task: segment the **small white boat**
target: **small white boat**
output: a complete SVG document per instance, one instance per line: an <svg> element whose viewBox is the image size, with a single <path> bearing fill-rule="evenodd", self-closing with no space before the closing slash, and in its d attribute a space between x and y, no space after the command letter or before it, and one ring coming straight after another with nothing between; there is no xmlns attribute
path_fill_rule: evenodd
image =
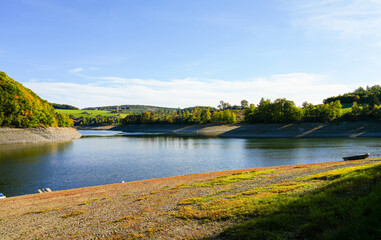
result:
<svg viewBox="0 0 381 240"><path fill-rule="evenodd" d="M0 199L3 199L7 197L2 193L0 193Z"/></svg>

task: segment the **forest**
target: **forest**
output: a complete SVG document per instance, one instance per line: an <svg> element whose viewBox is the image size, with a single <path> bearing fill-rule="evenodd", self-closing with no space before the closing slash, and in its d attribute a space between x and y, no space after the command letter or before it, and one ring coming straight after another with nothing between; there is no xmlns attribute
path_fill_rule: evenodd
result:
<svg viewBox="0 0 381 240"><path fill-rule="evenodd" d="M236 122L236 115L228 109L216 111L211 112L209 108L201 107L194 107L191 112L187 109L174 111L164 111L160 110L156 112L146 112L142 114L136 114L128 115L122 120L122 124L126 125L127 124L174 124L178 123L195 124L220 123L227 124L231 124Z"/></svg>
<svg viewBox="0 0 381 240"><path fill-rule="evenodd" d="M377 105L379 104L378 99L380 99L381 95L381 86L379 85L375 85L370 87L368 85L365 89L362 87L357 88L355 91L341 95L327 98L323 100L323 103L330 103L338 100L343 104L351 104L355 102L359 104L371 104L372 101L376 101Z"/></svg>
<svg viewBox="0 0 381 240"><path fill-rule="evenodd" d="M71 105L65 104L50 103L54 109L59 109L74 110L79 110L79 108Z"/></svg>
<svg viewBox="0 0 381 240"><path fill-rule="evenodd" d="M18 127L22 128L31 127L47 127L54 126L64 127L73 126L73 121L68 116L57 113L55 111L51 104L37 96L34 92L15 81L3 72L0 72L0 126Z"/></svg>

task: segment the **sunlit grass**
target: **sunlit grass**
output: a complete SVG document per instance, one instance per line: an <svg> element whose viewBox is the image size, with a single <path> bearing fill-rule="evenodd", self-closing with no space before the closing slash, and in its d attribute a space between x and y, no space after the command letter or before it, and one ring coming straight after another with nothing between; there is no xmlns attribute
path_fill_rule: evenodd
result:
<svg viewBox="0 0 381 240"><path fill-rule="evenodd" d="M123 118L129 114L119 113L112 113L111 111L97 110L81 110L63 109L55 109L56 112L63 114L71 115L75 117L94 117L100 115L106 117L119 116Z"/></svg>
<svg viewBox="0 0 381 240"><path fill-rule="evenodd" d="M38 214L48 212L60 210L59 208L54 208L52 209L39 209L41 210L27 212L27 214Z"/></svg>
<svg viewBox="0 0 381 240"><path fill-rule="evenodd" d="M380 239L381 235L381 164L375 166L367 167L356 167L331 171L326 174L315 174L306 178L312 180L318 177L321 181L325 181L327 184L312 191L297 197L288 194L279 196L277 201L270 202L266 205L262 205L262 210L256 211L254 207L250 210L253 214L253 219L247 223L233 227L224 232L220 237L232 239L348 239ZM333 178L321 178L321 176L336 176Z"/></svg>
<svg viewBox="0 0 381 240"><path fill-rule="evenodd" d="M97 201L100 199L92 199L92 200L80 203L77 205L86 205Z"/></svg>
<svg viewBox="0 0 381 240"><path fill-rule="evenodd" d="M369 167L363 166L350 167L306 176L302 178L289 180L279 183L270 185L265 187L255 188L235 194L226 196L217 194L194 198L185 199L179 202L179 207L178 211L174 213L175 216L184 219L219 220L264 216L280 210L288 203L295 201L307 193L313 190L337 181L349 175L355 175L368 170ZM208 180L207 182L194 185L191 187L200 187L213 186L217 184L230 184L251 179L255 176L259 176L270 172L269 171L263 172L258 171L239 174L233 174Z"/></svg>
<svg viewBox="0 0 381 240"><path fill-rule="evenodd" d="M69 212L66 214L61 216L61 218L66 218L80 215L86 213L86 211L80 210L76 210Z"/></svg>
<svg viewBox="0 0 381 240"><path fill-rule="evenodd" d="M191 185L188 187L207 187L219 185L227 185L233 183L234 183L245 180L251 180L256 178L260 178L274 173L278 170L276 169L272 169L270 170L258 171L256 170L248 172L238 173L222 176L210 179L204 182Z"/></svg>

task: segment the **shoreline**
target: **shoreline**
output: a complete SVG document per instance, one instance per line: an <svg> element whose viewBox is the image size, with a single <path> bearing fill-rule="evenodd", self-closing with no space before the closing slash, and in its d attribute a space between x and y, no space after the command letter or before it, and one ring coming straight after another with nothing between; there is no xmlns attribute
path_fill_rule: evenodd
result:
<svg viewBox="0 0 381 240"><path fill-rule="evenodd" d="M84 192L98 191L99 189L116 187L116 186L129 184L134 185L144 185L157 182L163 182L167 181L172 182L179 180L190 180L210 178L219 177L225 175L250 172L253 171L259 171L275 169L280 169L301 168L306 168L316 166L322 166L336 164L343 164L354 161L345 161L341 161L325 162L318 163L296 164L276 166L261 167L255 168L250 168L230 170L226 170L210 172L198 173L165 177L131 181L125 182L121 182L106 184L91 186L75 188L60 190L52 191L50 194L54 193L59 194L75 194L80 192ZM41 194L36 192L36 193L20 195L8 197L6 199L25 198L29 199L37 196L41 196ZM369 159L365 159L365 161L374 160L380 160L371 158ZM362 161L360 160L353 160L356 161Z"/></svg>
<svg viewBox="0 0 381 240"><path fill-rule="evenodd" d="M85 126L87 127L76 126L75 128L79 130L110 130L127 132L132 133L136 132L149 133L160 133L169 135L188 136L225 137L223 138L312 138L346 138L369 137L381 137L381 124L377 122L342 122L338 123L304 123L282 124L233 124L229 125L217 124L195 125L177 124L160 124L154 125L144 124L140 125L98 126Z"/></svg>
<svg viewBox="0 0 381 240"><path fill-rule="evenodd" d="M216 236L227 228L243 221L233 217L222 220L201 221L196 214L207 214L209 210L198 209L198 204L189 201L204 199L205 203L199 204L224 204L230 201L237 201L231 196L238 196L251 198L257 196L250 195L253 189L268 189L262 194L276 194L272 189L276 186L286 189L302 179L310 179L310 176L319 176L323 174L333 174L338 171L345 172L357 167L375 166L380 164L381 159L366 159L368 160L345 161L279 166L212 172L146 180L56 191L45 193L16 196L0 200L0 239L7 239L25 238L72 239L94 238L98 239L125 238L132 239L136 238L173 239L206 238ZM323 183L318 181L316 187L323 186L331 181L322 179ZM221 214L225 213L224 208L215 210L212 206L211 213L217 211ZM310 191L314 188L307 187L306 189L300 188L303 193ZM224 179L231 179L234 181L217 184ZM180 217L189 214L194 217ZM216 185L210 185L209 182L216 182ZM251 175L251 178L245 177Z"/></svg>
<svg viewBox="0 0 381 240"><path fill-rule="evenodd" d="M29 143L34 143L57 142L65 142L80 138L81 134L73 128L67 127L60 127L38 128L11 128L7 127L5 128L0 128L0 145L10 144Z"/></svg>

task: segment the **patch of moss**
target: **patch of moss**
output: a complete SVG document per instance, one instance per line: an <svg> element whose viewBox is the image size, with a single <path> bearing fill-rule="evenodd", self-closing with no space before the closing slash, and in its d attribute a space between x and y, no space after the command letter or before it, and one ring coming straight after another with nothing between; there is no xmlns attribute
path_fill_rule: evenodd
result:
<svg viewBox="0 0 381 240"><path fill-rule="evenodd" d="M76 216L81 215L85 213L86 213L86 211L80 210L77 210L69 212L66 214L61 216L61 218L66 218Z"/></svg>

